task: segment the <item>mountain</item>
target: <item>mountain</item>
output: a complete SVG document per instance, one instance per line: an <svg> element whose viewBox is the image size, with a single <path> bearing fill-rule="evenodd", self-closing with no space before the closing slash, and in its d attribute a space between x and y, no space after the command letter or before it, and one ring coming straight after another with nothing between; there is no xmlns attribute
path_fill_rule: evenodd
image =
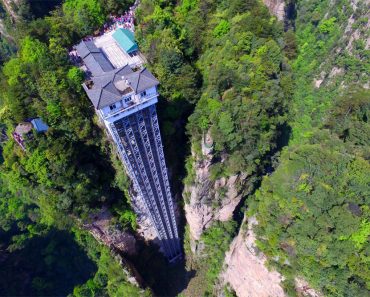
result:
<svg viewBox="0 0 370 297"><path fill-rule="evenodd" d="M2 65L0 101L1 152L0 189L0 261L5 268L0 286L0 295L140 296L337 296L367 296L370 292L369 256L370 252L369 137L370 1L350 0L221 0L141 1L135 13L135 38L147 62L146 66L159 81L158 116L184 250L184 259L170 266L159 251L156 240L144 233L151 230L140 214L135 214L131 205L132 185L117 155L116 149L104 132L81 86L85 75L69 61L68 51L83 38L99 32L110 16L125 12L134 1L98 0L50 1L44 6L35 1L4 1L2 3L0 53ZM25 151L13 138L12 132L18 124L39 116L51 127L46 133L33 133L25 142Z"/></svg>

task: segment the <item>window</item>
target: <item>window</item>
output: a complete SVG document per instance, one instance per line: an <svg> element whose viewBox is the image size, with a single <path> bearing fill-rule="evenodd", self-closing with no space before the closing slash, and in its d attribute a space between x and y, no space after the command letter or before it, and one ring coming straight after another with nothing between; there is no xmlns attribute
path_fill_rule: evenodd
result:
<svg viewBox="0 0 370 297"><path fill-rule="evenodd" d="M127 103L131 101L131 97L126 97L125 99L124 97L124 102Z"/></svg>
<svg viewBox="0 0 370 297"><path fill-rule="evenodd" d="M146 96L147 95L146 91L143 91L141 94L141 96Z"/></svg>
<svg viewBox="0 0 370 297"><path fill-rule="evenodd" d="M110 110L112 110L116 109L116 106L117 105L113 104L109 106L110 108Z"/></svg>

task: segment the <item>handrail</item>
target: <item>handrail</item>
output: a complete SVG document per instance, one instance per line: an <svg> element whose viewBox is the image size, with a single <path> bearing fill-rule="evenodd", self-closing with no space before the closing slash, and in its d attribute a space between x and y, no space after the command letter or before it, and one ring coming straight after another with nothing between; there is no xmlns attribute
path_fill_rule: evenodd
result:
<svg viewBox="0 0 370 297"><path fill-rule="evenodd" d="M140 101L140 102L127 107L121 107L121 108L117 110L112 113L107 114L109 115L103 116L105 120L106 119L107 119L120 113L123 111L127 111L141 104L154 98L159 96L159 94L157 93L154 94L149 96L144 96L140 97L145 99Z"/></svg>

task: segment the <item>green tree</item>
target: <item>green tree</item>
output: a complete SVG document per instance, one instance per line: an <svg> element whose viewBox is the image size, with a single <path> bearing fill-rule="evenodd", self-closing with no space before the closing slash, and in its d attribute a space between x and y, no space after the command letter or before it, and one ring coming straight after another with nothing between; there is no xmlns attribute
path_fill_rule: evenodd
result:
<svg viewBox="0 0 370 297"><path fill-rule="evenodd" d="M345 149L345 145L335 136L331 136L326 130L314 136L311 143L293 146L285 150L281 157L281 163L272 176L264 178L261 188L256 194L250 212L256 215L259 223L256 229L259 239L258 246L271 258L279 259L271 261L290 276L302 275L312 285L322 291L327 296L364 296L369 288L369 271L367 267L369 247L369 197L368 185L370 181L367 173L370 168L369 163L361 157L352 155Z"/></svg>
<svg viewBox="0 0 370 297"><path fill-rule="evenodd" d="M220 37L228 33L230 29L230 25L228 21L226 20L221 20L218 25L214 28L213 35L215 37Z"/></svg>
<svg viewBox="0 0 370 297"><path fill-rule="evenodd" d="M70 17L73 21L75 26L77 26L78 32L82 35L91 33L94 28L100 26L104 23L105 19L104 11L99 0L87 0L89 1L81 0L68 0L63 3L63 11L67 18Z"/></svg>

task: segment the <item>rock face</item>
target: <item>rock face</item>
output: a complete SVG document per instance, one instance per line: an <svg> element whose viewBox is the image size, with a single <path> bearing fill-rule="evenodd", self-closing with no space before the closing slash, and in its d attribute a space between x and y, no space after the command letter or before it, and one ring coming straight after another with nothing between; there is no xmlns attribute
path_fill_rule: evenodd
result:
<svg viewBox="0 0 370 297"><path fill-rule="evenodd" d="M352 15L348 18L347 22L343 22L341 29L345 32L336 43L336 46L332 47L332 54L327 56L329 57L319 65L318 72L313 82L316 88L325 88L336 83L336 81L341 81L340 86L339 87L343 89L347 86L344 78L347 72L346 69L338 66L335 57L345 54L351 56L355 56L357 59L365 61L366 57L356 53L355 46L356 42L360 39L363 43L365 51L370 49L370 34L368 33L370 28L370 11L367 9L370 4L370 0L351 0L350 4L353 10ZM369 89L369 85L368 80L363 80L363 84L360 79L358 82L361 83L364 88ZM336 5L332 0L328 9L335 9ZM361 26L353 26L360 19L364 20ZM353 83L354 79L351 78L350 82ZM328 18L328 12L325 17Z"/></svg>
<svg viewBox="0 0 370 297"><path fill-rule="evenodd" d="M272 270L268 270L265 264L267 259L265 255L258 249L255 242L256 238L252 227L258 223L254 217L250 217L247 224L245 217L238 235L231 244L228 252L226 252L223 270L219 278L219 287L220 291L218 296L223 296L221 290L225 285L229 285L236 293L238 297L282 297L286 296L281 283L284 279L282 275L276 271ZM321 293L313 289L303 278L295 277L295 289L299 297L324 297Z"/></svg>
<svg viewBox="0 0 370 297"><path fill-rule="evenodd" d="M145 208L145 206L142 201L132 189L131 189L129 193L131 200L132 207L137 216L138 229L137 232L138 234L148 241L154 241L158 240L158 237L149 217L148 218L147 212Z"/></svg>
<svg viewBox="0 0 370 297"><path fill-rule="evenodd" d="M236 293L238 297L281 297L285 296L284 290L282 289L281 282L283 279L281 275L275 271L270 271L265 267L266 258L263 254L259 252L255 244L256 239L252 229L253 225L257 222L251 217L246 230L241 229L238 235L233 241L228 252L226 254L224 266L224 270L220 276L220 280L222 284L229 284Z"/></svg>
<svg viewBox="0 0 370 297"><path fill-rule="evenodd" d="M136 239L131 233L124 231L119 230L111 225L112 214L104 207L100 212L92 217L92 221L83 223L82 227L87 230L93 235L96 240L103 243L107 246L113 249L127 254L132 255L136 254Z"/></svg>
<svg viewBox="0 0 370 297"><path fill-rule="evenodd" d="M3 6L10 16L11 16L12 20L17 21L19 18L14 8L15 7L17 8L19 4L20 0L2 0L2 2Z"/></svg>
<svg viewBox="0 0 370 297"><path fill-rule="evenodd" d="M271 14L276 16L278 20L283 21L285 16L285 4L284 0L263 0L263 2L267 7L269 10L269 11Z"/></svg>
<svg viewBox="0 0 370 297"><path fill-rule="evenodd" d="M306 281L302 279L297 277L296 279L295 277L295 288L299 296L306 297L323 297L324 295L310 287L310 285Z"/></svg>
<svg viewBox="0 0 370 297"><path fill-rule="evenodd" d="M202 143L202 155L197 157L193 151L195 177L191 185L186 185L184 190L185 208L185 215L190 228L190 235L192 251L195 252L195 240L199 240L202 233L206 229L216 220L223 221L227 221L232 218L233 212L243 197L242 185L247 175L241 174L228 177L223 177L214 181L210 180L210 168L213 163L212 146L212 141L208 133Z"/></svg>
<svg viewBox="0 0 370 297"><path fill-rule="evenodd" d="M134 267L134 265L126 259L121 256L116 250L112 250L111 252L116 261L120 263L122 269L126 276L127 281L132 284L137 286L144 287L144 282L141 276Z"/></svg>
<svg viewBox="0 0 370 297"><path fill-rule="evenodd" d="M81 224L81 227L91 233L96 240L109 247L113 256L120 264L126 276L128 281L134 285L143 287L144 282L141 276L131 262L122 255L122 253L132 256L137 254L136 239L133 234L129 233L130 232L120 230L112 224L112 215L105 206L100 212L90 217L90 222L85 222Z"/></svg>

